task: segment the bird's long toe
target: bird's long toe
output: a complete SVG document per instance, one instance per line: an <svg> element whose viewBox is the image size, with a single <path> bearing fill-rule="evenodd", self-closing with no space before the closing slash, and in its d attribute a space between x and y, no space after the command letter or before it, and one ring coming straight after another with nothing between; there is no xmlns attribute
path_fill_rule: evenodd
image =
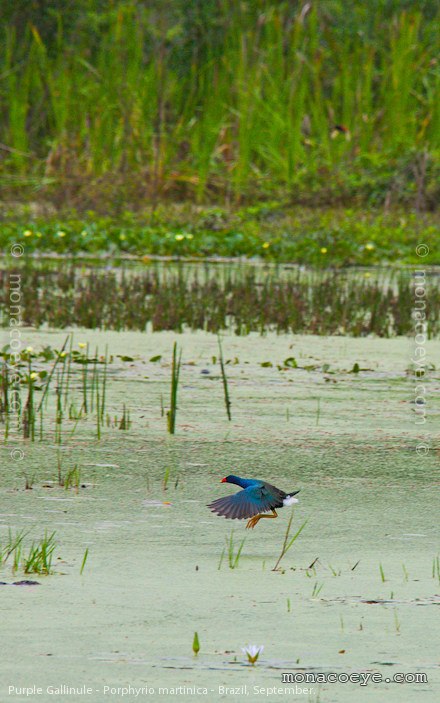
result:
<svg viewBox="0 0 440 703"><path fill-rule="evenodd" d="M248 520L246 527L246 529L252 529L255 527L259 520L259 516L254 516Z"/></svg>

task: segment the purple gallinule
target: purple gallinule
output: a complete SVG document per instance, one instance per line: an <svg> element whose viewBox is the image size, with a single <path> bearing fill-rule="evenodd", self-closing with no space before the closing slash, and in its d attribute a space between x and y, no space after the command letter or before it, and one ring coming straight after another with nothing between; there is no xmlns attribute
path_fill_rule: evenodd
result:
<svg viewBox="0 0 440 703"><path fill-rule="evenodd" d="M297 503L298 499L294 497L299 491L293 491L287 493L264 481L255 479L246 479L233 475L229 475L220 481L239 485L243 490L231 495L217 499L207 506L214 512L229 519L248 519L246 528L254 528L261 518L274 518L279 517L275 509ZM261 514L269 511L273 514Z"/></svg>

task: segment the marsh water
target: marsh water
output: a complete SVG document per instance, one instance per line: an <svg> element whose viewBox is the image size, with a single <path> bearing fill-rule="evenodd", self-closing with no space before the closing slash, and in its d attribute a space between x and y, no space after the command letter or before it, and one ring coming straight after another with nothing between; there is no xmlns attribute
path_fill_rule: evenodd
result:
<svg viewBox="0 0 440 703"><path fill-rule="evenodd" d="M120 418L124 403L131 413L129 430L105 426L98 442L92 422L66 420L60 447L52 442L49 411L47 439L23 440L13 431L2 449L0 537L25 528L37 540L45 530L56 532L57 547L52 576L26 575L40 585L16 586L13 582L25 578L6 563L1 570L2 673L0 700L185 700L350 701L440 700L438 613L440 588L438 568L438 476L437 437L439 374L432 369L426 384L426 421L422 426L414 401L413 342L405 338L387 339L276 335L222 336L233 421L226 418L216 336L205 333L123 333L74 330L74 347L83 342L113 354L107 384L107 412ZM278 520L262 520L253 532L243 522L215 517L205 504L236 489L219 481L230 472L243 476L262 478L286 490L301 489L291 531L308 522L275 571L291 509L280 510ZM298 684L307 694L281 682L282 672L368 672L380 672L389 682ZM176 434L168 435L165 414L169 401L171 352L175 340L182 350ZM22 330L25 346L61 348L67 332ZM77 464L81 473L80 488L67 490L57 484L58 457L65 471ZM392 683L397 672L427 673L427 683ZM241 648L249 643L265 647L254 667L249 665ZM235 552L245 538L237 568L229 568L227 541L232 538ZM91 693L53 694L51 688L90 686ZM440 342L425 343L430 362L439 357ZM146 688L141 695L116 690L127 686ZM196 657L191 650L195 631L200 639L200 652ZM22 461L9 458L14 446L24 451ZM21 688L42 687L32 698ZM80 377L73 381L72 393L80 393ZM25 476L31 479L32 490L25 490ZM284 363L294 357L297 369ZM80 575L85 549L89 555Z"/></svg>

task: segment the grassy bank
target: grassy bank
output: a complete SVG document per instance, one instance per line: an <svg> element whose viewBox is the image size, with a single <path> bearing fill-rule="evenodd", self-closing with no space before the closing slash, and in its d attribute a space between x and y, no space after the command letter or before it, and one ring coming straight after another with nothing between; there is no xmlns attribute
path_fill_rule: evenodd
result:
<svg viewBox="0 0 440 703"><path fill-rule="evenodd" d="M6 9L0 58L1 146L0 181L9 196L65 202L83 211L100 205L119 214L130 204L185 198L219 203L279 198L314 205L332 203L409 204L419 210L435 208L439 196L440 102L440 75L438 61L438 8L432 3L357 3L354 9L333 1L300 5L273 1L191 3L115 2L105 12L98 3L93 14L86 2L79 4L75 24L69 14L42 12L18 30Z"/></svg>

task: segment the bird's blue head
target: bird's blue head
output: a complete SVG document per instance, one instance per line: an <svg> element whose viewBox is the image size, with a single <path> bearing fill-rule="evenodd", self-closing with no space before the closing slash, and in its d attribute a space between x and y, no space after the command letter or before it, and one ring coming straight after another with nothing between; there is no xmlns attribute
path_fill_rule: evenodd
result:
<svg viewBox="0 0 440 703"><path fill-rule="evenodd" d="M225 482L235 484L243 488L245 488L255 483L255 481L251 479L244 479L239 477L235 475L229 475L220 480L222 481L220 482Z"/></svg>
<svg viewBox="0 0 440 703"><path fill-rule="evenodd" d="M237 483L237 479L240 478L234 475L229 475L221 479L221 482L236 483Z"/></svg>

